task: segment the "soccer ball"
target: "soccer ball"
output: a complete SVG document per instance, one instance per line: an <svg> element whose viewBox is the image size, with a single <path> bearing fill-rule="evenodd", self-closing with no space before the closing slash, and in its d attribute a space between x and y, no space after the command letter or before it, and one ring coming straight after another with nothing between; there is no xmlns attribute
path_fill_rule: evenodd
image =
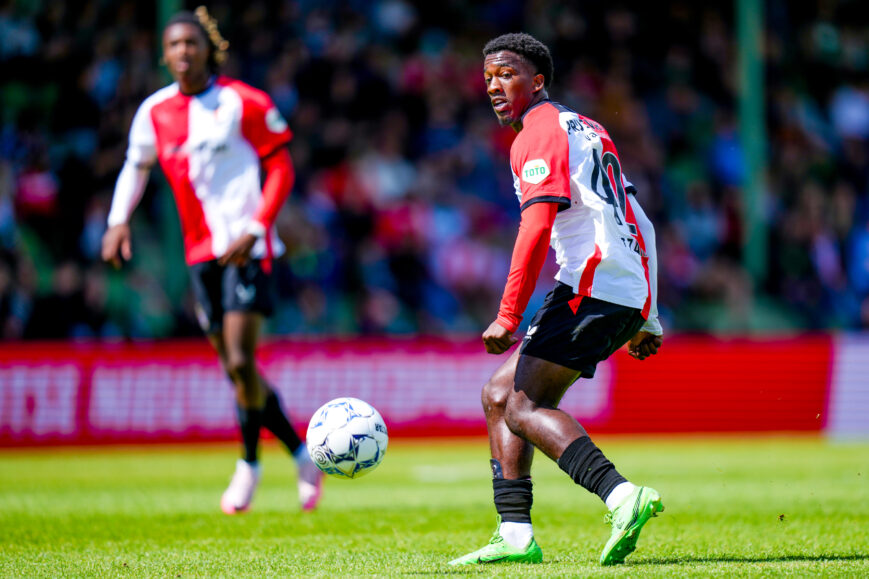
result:
<svg viewBox="0 0 869 579"><path fill-rule="evenodd" d="M379 412L366 402L355 398L343 397L328 401L313 414L308 427L306 441L307 447L314 462L324 473L343 478L358 478L374 470L382 461L388 445L388 436L386 426Z"/></svg>

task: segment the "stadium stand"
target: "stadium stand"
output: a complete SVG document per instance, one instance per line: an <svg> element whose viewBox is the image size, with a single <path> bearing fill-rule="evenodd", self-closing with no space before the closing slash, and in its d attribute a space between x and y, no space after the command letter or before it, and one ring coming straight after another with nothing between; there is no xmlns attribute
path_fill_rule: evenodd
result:
<svg viewBox="0 0 869 579"><path fill-rule="evenodd" d="M503 287L518 214L506 160L513 133L497 126L484 94L479 52L487 37L521 28L551 45L556 65L552 97L607 125L658 231L660 308L667 331L730 333L866 329L869 319L869 18L859 2L766 2L766 96L769 168L766 195L767 275L754 280L743 266L742 186L745 168L737 131L736 44L731 2L672 2L628 8L622 3L583 3L582 9L554 0L491 2L379 0L208 2L231 45L227 73L268 91L296 134L290 148L299 178L278 223L289 254L276 268L281 296L269 329L274 334L390 334L477 333L492 319ZM141 100L167 81L159 66L154 5L132 1L0 1L0 340L105 337L156 338L199 334L190 300L173 201L156 170L133 224L135 260L120 274L99 263L99 243L132 116ZM550 287L541 282L531 308Z"/></svg>

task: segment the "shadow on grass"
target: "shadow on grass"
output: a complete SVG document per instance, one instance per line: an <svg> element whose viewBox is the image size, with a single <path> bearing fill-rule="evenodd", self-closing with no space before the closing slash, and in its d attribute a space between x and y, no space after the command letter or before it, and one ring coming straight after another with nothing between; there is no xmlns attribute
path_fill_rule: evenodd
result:
<svg viewBox="0 0 869 579"><path fill-rule="evenodd" d="M646 566L654 566L714 563L773 563L796 562L851 561L869 561L869 555L858 554L852 555L824 555L812 556L790 555L755 557L748 556L744 557L722 554L702 557L689 557L650 559L630 561L622 565L604 568L600 570L636 569ZM478 574L484 569L492 569L499 568L505 571L512 571L526 568L525 564L515 563L508 563L503 565L491 566L462 566L437 569L415 571L405 575L418 576L434 576ZM558 565L568 563L576 565L575 561L564 561L556 559L550 559L545 561L540 565L527 566L529 571L542 570L549 565Z"/></svg>
<svg viewBox="0 0 869 579"><path fill-rule="evenodd" d="M676 565L690 563L765 563L788 562L811 562L834 561L869 561L869 555L863 554L844 555L832 554L826 554L814 556L798 555L741 556L722 554L698 557L651 558L633 562L629 560L625 566L661 565Z"/></svg>

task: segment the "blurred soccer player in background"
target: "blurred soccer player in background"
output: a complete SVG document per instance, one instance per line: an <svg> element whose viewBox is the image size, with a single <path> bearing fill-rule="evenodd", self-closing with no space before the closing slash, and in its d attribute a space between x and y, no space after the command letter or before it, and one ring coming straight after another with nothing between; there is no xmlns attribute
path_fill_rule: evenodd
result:
<svg viewBox="0 0 869 579"><path fill-rule="evenodd" d="M169 20L162 37L164 61L175 82L151 95L139 107L131 127L126 159L117 181L102 247L102 257L117 267L132 257L130 218L143 193L153 164L158 161L173 191L180 218L186 255L201 324L235 388L243 451L230 484L221 498L221 507L228 515L248 510L260 478L258 451L261 426L267 428L287 447L297 461L299 498L303 510L313 510L321 496L322 474L310 459L305 445L289 423L276 394L260 374L255 363L255 350L263 320L272 310L271 261L285 250L272 227L280 208L289 195L295 174L287 146L292 133L267 94L243 83L217 74L228 47L204 6L193 12L179 12Z"/></svg>
<svg viewBox="0 0 869 579"><path fill-rule="evenodd" d="M630 355L641 360L656 353L663 340L656 307L656 261L654 229L635 199L635 190L622 172L617 150L603 126L549 99L547 93L554 71L549 49L528 34L507 34L491 40L484 48L484 79L493 109L502 126L510 126L518 133L510 152L515 192L520 201L521 219L507 282L497 317L481 336L490 354L503 354L518 340L513 335L532 294L551 242L559 267L554 288L532 320L520 346L494 374L481 392L490 442L494 500L500 522L489 544L450 563L463 565L509 561L540 563L543 555L534 538L530 514L533 499L530 472L535 446L552 459L578 484L599 496L606 504L612 531L599 560L604 565L620 563L633 551L643 525L664 508L657 490L633 485L620 474L573 417L557 408L564 393L580 377L592 378L597 364L627 342Z"/></svg>

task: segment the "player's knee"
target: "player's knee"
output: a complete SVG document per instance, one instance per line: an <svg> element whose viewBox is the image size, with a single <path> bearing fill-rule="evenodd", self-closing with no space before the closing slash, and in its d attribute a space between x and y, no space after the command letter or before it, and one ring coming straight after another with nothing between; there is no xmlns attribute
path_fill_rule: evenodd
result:
<svg viewBox="0 0 869 579"><path fill-rule="evenodd" d="M532 406L525 396L521 396L514 392L508 399L505 407L504 418L507 427L516 435L523 436L526 430L526 426L533 410Z"/></svg>
<svg viewBox="0 0 869 579"><path fill-rule="evenodd" d="M484 385L482 392L481 399L484 410L487 416L494 411L504 412L510 392L510 387L493 378Z"/></svg>
<svg viewBox="0 0 869 579"><path fill-rule="evenodd" d="M233 352L227 354L225 361L225 370L231 377L242 378L248 375L252 369L253 359L252 357L243 352Z"/></svg>
<svg viewBox="0 0 869 579"><path fill-rule="evenodd" d="M234 388L237 403L245 408L262 408L265 403L266 395L258 383L258 381L252 380L234 380Z"/></svg>

